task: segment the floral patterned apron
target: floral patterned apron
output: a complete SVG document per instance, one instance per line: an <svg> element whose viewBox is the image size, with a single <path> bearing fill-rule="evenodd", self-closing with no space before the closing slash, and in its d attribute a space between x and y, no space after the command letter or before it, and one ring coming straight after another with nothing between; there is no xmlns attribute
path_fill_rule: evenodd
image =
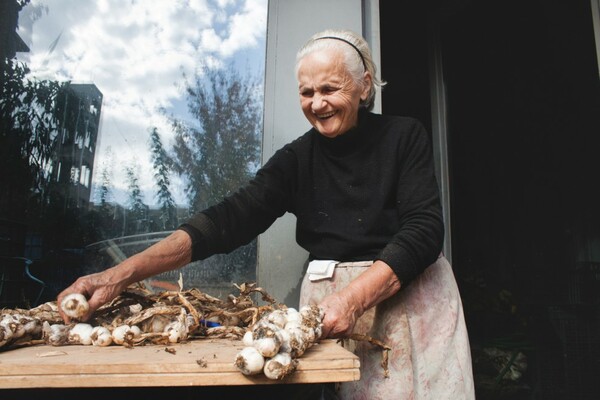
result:
<svg viewBox="0 0 600 400"><path fill-rule="evenodd" d="M388 364L389 377L384 376L381 348L364 341L348 340L351 350L360 358L360 381L340 383L337 395L342 400L406 400L411 399L452 400L475 399L470 349L461 300L451 266L443 255L411 283L396 294L363 314L356 323L354 333L368 335L383 342L391 347ZM310 281L306 273L301 287L300 306L307 304L317 304L328 294L341 290L369 267L355 266L351 263L343 263L344 267L336 267L333 278L319 281Z"/></svg>

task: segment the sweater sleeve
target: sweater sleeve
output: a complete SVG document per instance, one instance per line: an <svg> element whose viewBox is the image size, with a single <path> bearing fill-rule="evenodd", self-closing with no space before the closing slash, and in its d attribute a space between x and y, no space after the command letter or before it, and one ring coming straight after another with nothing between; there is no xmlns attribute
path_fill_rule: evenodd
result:
<svg viewBox="0 0 600 400"><path fill-rule="evenodd" d="M421 123L415 120L410 132L398 147L398 168L399 172L396 195L396 204L399 217L399 230L381 251L377 258L390 266L394 271L404 287L426 268L437 259L442 249L444 237L443 217L438 185L436 180L430 140L428 135Z"/></svg>
<svg viewBox="0 0 600 400"><path fill-rule="evenodd" d="M258 171L253 179L246 185L242 187L219 203L204 210L184 223L179 228L189 234L192 240L192 261L203 259L219 253L228 253L243 245L248 243L265 230L279 217L287 211L293 194L295 171L297 164L294 154L287 145L280 150Z"/></svg>

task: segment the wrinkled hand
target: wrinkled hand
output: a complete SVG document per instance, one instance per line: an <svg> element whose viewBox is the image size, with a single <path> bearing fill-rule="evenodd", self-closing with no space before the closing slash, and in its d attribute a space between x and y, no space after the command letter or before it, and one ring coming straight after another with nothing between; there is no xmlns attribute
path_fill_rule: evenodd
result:
<svg viewBox="0 0 600 400"><path fill-rule="evenodd" d="M342 291L330 295L324 298L319 305L324 311L322 338L340 338L347 337L352 333L357 320L363 313L364 311L356 298L346 291Z"/></svg>
<svg viewBox="0 0 600 400"><path fill-rule="evenodd" d="M323 329L322 337L341 338L351 335L358 318L367 310L401 290L401 284L394 272L389 266L382 261L378 260L358 277L342 290L325 297L319 305L324 310Z"/></svg>
<svg viewBox="0 0 600 400"><path fill-rule="evenodd" d="M116 277L115 269L111 268L101 272L80 277L72 285L61 292L57 297L57 301L59 312L65 323L71 323L70 317L66 316L60 306L63 298L67 295L73 293L79 293L83 295L87 298L89 306L89 310L82 318L83 321L87 321L97 309L101 306L117 297L125 288L126 284L123 280Z"/></svg>

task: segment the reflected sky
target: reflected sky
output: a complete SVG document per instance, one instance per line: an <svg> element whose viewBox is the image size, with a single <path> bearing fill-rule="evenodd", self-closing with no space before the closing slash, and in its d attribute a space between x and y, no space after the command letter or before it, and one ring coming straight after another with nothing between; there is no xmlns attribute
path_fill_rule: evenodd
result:
<svg viewBox="0 0 600 400"><path fill-rule="evenodd" d="M26 62L37 78L95 84L104 96L99 139L97 144L92 201L96 192L94 188L99 179L99 173L104 165L111 166L112 172L113 200L125 204L127 187L124 168L133 165L137 166L146 204L155 204L151 162L148 143L150 126L158 126L164 145L169 146L172 136L168 123L158 110L162 108L184 119L188 118L184 93L184 74L191 78L203 63L216 67L233 66L243 72L256 73L264 69L267 14L267 0L127 0L33 0L19 14L19 34L31 49L30 53L18 53L17 58ZM185 205L184 184L174 177L172 191L178 204Z"/></svg>

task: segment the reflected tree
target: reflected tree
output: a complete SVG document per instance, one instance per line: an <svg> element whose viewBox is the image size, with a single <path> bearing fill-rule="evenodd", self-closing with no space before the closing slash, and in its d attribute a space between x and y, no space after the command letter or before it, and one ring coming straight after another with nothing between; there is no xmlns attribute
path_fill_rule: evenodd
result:
<svg viewBox="0 0 600 400"><path fill-rule="evenodd" d="M34 214L39 216L46 199L53 157L57 145L56 138L60 120L55 106L57 97L66 84L53 81L28 79L29 68L24 64L13 59L4 59L2 73L2 90L0 100L0 167L3 172L0 176L0 185L3 189L0 193L0 210L12 218L23 218L27 209L39 211Z"/></svg>
<svg viewBox="0 0 600 400"><path fill-rule="evenodd" d="M157 189L156 196L161 210L160 219L163 230L171 230L177 227L178 222L177 220L176 205L170 190L170 174L172 166L172 162L164 148L157 127L150 128L150 149L154 172L155 185Z"/></svg>
<svg viewBox="0 0 600 400"><path fill-rule="evenodd" d="M128 182L129 196L129 211L127 216L127 220L124 233L129 235L148 232L148 207L143 200L143 195L139 183L138 173L137 172L135 166L129 166L125 168Z"/></svg>
<svg viewBox="0 0 600 400"><path fill-rule="evenodd" d="M173 118L171 120L175 131L174 162L173 166L178 173L186 177L188 184L186 188L192 211L201 210L221 200L249 180L259 164L260 144L260 135L262 128L262 86L257 78L250 76L242 76L233 69L219 70L204 68L203 74L195 76L194 82L186 86L188 110L194 118L194 123L189 123Z"/></svg>
<svg viewBox="0 0 600 400"><path fill-rule="evenodd" d="M183 176L187 183L186 189L192 214L220 201L246 183L254 174L260 163L260 143L262 128L262 80L248 75L242 76L231 68L223 70L213 70L206 68L186 86L188 111L194 117L193 122L170 118L175 132L175 143L173 149L173 170ZM256 239L250 243L226 255L219 254L203 261L203 267L197 271L206 274L201 278L201 282L236 282L255 279L256 255ZM196 283L192 277L190 283Z"/></svg>

